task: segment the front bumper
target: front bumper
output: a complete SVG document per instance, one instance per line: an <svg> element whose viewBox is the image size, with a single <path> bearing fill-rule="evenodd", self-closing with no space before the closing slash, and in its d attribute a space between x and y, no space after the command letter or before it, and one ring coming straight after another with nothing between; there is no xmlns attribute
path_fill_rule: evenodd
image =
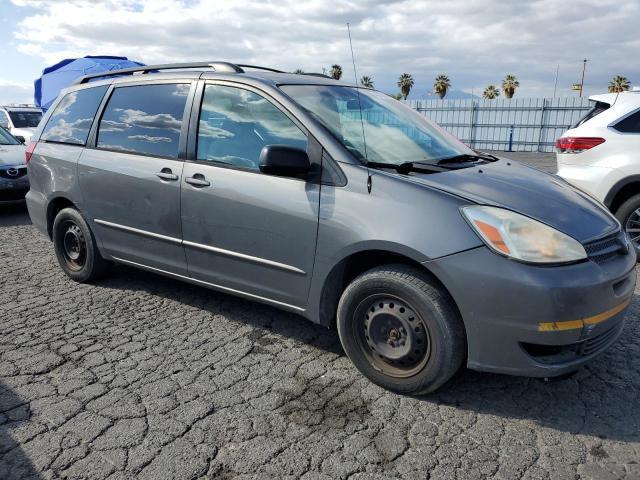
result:
<svg viewBox="0 0 640 480"><path fill-rule="evenodd" d="M28 177L24 176L16 179L11 179L0 177L0 203L12 203L24 201L25 196L29 189L29 182Z"/></svg>
<svg viewBox="0 0 640 480"><path fill-rule="evenodd" d="M528 265L498 256L484 246L424 263L444 283L455 300L465 323L468 345L468 367L477 370L536 377L549 377L571 372L604 350L616 340L622 331L625 314L634 292L636 280L636 255L632 248L629 253L616 255L601 262L590 260L571 265L549 267Z"/></svg>

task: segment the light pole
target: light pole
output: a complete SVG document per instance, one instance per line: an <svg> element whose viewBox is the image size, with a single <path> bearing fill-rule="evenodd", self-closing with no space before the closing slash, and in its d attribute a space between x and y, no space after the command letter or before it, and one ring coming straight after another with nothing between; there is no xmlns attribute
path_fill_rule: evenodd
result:
<svg viewBox="0 0 640 480"><path fill-rule="evenodd" d="M557 97L556 96L557 87L559 68L559 64L557 64L557 66L555 76L554 89L553 98Z"/></svg>
<svg viewBox="0 0 640 480"><path fill-rule="evenodd" d="M580 84L579 97L583 97L582 96L584 85L584 81L586 66L588 59L584 59L583 62L583 67L581 83Z"/></svg>

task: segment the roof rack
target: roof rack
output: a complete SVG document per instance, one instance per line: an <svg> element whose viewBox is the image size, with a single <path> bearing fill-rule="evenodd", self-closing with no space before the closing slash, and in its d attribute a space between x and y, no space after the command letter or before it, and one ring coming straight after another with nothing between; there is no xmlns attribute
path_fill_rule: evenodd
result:
<svg viewBox="0 0 640 480"><path fill-rule="evenodd" d="M86 75L78 78L73 84L81 84L86 83L91 79L130 74L145 74L163 70L178 70L195 68L208 69L212 69L217 72L240 73L245 73L242 67L282 73L281 71L271 68L252 65L240 64L234 64L229 62L217 61L211 61L207 62L194 62L165 64L149 65L102 72Z"/></svg>
<svg viewBox="0 0 640 480"><path fill-rule="evenodd" d="M240 64L236 64L237 67L240 67L254 69L268 71L278 73L286 73L286 72L276 69L268 67L256 66L257 65Z"/></svg>
<svg viewBox="0 0 640 480"><path fill-rule="evenodd" d="M300 74L310 76L320 77L332 79L333 77L330 76L323 73L308 72L304 72Z"/></svg>

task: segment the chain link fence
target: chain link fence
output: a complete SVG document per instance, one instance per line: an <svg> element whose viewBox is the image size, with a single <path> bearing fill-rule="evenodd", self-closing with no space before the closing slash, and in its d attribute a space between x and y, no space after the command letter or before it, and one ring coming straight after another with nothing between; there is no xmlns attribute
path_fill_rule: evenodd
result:
<svg viewBox="0 0 640 480"><path fill-rule="evenodd" d="M591 108L588 99L575 97L549 99L545 98L481 100L420 100L406 101L410 106L440 125L472 148L491 150L540 152L553 152L555 140L581 118Z"/></svg>

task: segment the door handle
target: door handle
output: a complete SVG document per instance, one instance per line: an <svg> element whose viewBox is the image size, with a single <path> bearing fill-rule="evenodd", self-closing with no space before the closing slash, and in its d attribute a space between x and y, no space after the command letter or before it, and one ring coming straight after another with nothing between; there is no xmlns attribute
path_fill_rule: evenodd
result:
<svg viewBox="0 0 640 480"><path fill-rule="evenodd" d="M204 176L201 174L194 174L194 176L192 177L187 177L185 178L185 182L195 187L200 188L210 186L210 182L206 180Z"/></svg>
<svg viewBox="0 0 640 480"><path fill-rule="evenodd" d="M172 173L171 169L167 168L163 168L160 172L156 173L156 176L161 179L164 180L171 181L175 181L179 179L178 175Z"/></svg>

